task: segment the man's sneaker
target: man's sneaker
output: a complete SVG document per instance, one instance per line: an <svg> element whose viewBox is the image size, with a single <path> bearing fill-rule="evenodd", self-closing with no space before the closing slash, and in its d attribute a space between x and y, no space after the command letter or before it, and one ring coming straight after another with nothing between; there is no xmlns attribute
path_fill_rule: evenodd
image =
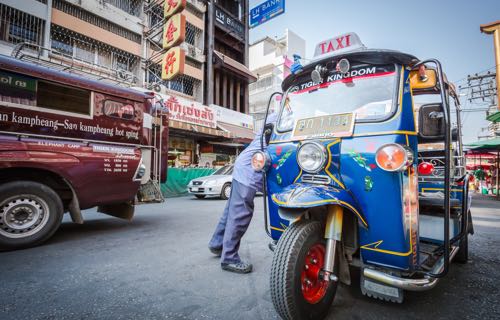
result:
<svg viewBox="0 0 500 320"><path fill-rule="evenodd" d="M217 248L209 247L210 252L217 256L217 257L221 257L222 252L222 248Z"/></svg>
<svg viewBox="0 0 500 320"><path fill-rule="evenodd" d="M227 271L244 274L245 273L250 273L252 270L252 264L241 262L237 262L239 263L221 263L221 265L222 269Z"/></svg>

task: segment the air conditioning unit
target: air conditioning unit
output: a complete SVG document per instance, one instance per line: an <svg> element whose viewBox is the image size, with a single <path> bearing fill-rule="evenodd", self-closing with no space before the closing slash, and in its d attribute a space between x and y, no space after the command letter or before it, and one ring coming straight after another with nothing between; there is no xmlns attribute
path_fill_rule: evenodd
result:
<svg viewBox="0 0 500 320"><path fill-rule="evenodd" d="M181 48L186 52L187 56L201 63L205 62L205 57L202 50L192 45L185 42L182 45L181 43Z"/></svg>

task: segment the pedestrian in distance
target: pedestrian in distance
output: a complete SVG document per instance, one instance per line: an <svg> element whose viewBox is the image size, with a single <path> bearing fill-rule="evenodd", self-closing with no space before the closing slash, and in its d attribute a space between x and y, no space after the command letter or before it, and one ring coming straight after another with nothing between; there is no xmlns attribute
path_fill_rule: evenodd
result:
<svg viewBox="0 0 500 320"><path fill-rule="evenodd" d="M239 273L248 273L252 271L252 264L242 261L238 253L241 240L247 229L252 219L254 208L254 199L257 192L262 190L263 182L263 173L254 171L251 165L252 157L256 151L261 150L261 141L262 133L258 132L249 146L243 150L236 160L234 166L230 197L227 202L225 208L208 246L210 251L214 254L220 257L221 266L223 270ZM266 124L274 124L277 118L276 114L272 113L267 118ZM267 149L267 144L264 140L263 145L264 149Z"/></svg>

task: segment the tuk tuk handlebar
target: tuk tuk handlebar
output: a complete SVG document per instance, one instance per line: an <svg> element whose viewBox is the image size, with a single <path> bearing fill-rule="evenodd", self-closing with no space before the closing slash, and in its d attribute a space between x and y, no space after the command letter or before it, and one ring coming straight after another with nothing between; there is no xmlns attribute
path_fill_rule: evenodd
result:
<svg viewBox="0 0 500 320"><path fill-rule="evenodd" d="M441 105L443 113L443 118L445 126L444 145L445 156L444 189L444 241L443 268L434 273L433 271L423 273L427 276L435 278L442 278L447 274L449 269L450 245L449 231L450 215L450 198L451 194L450 179L450 174L451 152L450 148L451 138L451 133L450 110L448 96L446 92L446 88L441 63L436 59L430 59L419 62L412 67L417 68L428 63L434 64L436 68L441 100L442 101Z"/></svg>

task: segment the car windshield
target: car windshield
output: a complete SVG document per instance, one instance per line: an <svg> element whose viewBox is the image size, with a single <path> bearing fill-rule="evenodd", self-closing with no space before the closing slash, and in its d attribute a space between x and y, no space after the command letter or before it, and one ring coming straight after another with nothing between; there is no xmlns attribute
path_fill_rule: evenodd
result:
<svg viewBox="0 0 500 320"><path fill-rule="evenodd" d="M232 165L228 165L220 168L213 173L213 175L231 175L233 170L233 166Z"/></svg>
<svg viewBox="0 0 500 320"><path fill-rule="evenodd" d="M323 83L315 83L311 78L310 74L299 78L286 92L282 105L281 115L278 124L278 131L287 131L292 130L297 120L330 115L338 113L355 113L357 121L374 121L386 118L394 112L397 83L396 65L371 66L367 65L359 65L351 68L348 73L342 74L334 70L325 76Z"/></svg>

